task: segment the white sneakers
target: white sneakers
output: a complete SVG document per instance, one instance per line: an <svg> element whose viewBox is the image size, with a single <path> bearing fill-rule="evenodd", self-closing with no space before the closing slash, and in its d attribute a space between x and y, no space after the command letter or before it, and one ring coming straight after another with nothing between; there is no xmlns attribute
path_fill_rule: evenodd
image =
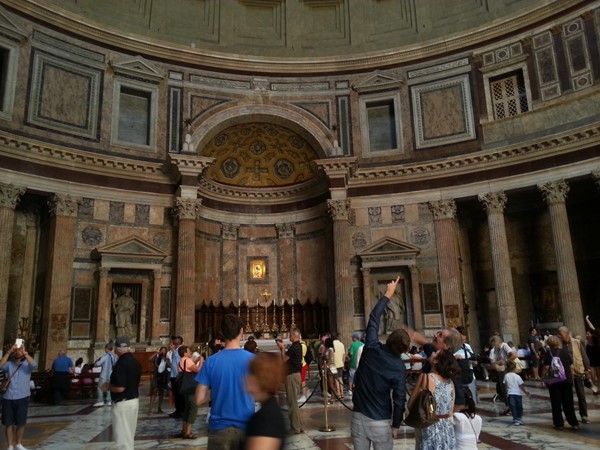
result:
<svg viewBox="0 0 600 450"><path fill-rule="evenodd" d="M106 402L106 406L112 406L112 402Z"/></svg>
<svg viewBox="0 0 600 450"><path fill-rule="evenodd" d="M93 407L102 407L104 406L104 402L98 402L94 404L93 403Z"/></svg>
<svg viewBox="0 0 600 450"><path fill-rule="evenodd" d="M14 446L14 450L28 450L21 444L16 444L18 445ZM10 447L9 448L10 450Z"/></svg>
<svg viewBox="0 0 600 450"><path fill-rule="evenodd" d="M297 400L298 403L301 404L306 402L306 398L303 394L303 396L299 397Z"/></svg>

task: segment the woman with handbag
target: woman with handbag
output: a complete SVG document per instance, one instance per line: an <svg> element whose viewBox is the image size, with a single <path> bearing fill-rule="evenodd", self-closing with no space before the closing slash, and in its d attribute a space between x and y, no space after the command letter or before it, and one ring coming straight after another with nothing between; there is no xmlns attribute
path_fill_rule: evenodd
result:
<svg viewBox="0 0 600 450"><path fill-rule="evenodd" d="M427 389L432 393L435 401L435 416L438 420L425 428L415 429L416 435L415 450L456 450L456 442L452 417L455 394L452 378L459 374L460 370L453 354L448 350L444 349L433 353L431 357L431 374L422 373L417 381L415 389L411 395L408 405L409 412L419 397L420 390Z"/></svg>
<svg viewBox="0 0 600 450"><path fill-rule="evenodd" d="M195 364L191 357L192 352L189 346L181 345L178 350L180 358L178 370L181 377L179 381L180 392L184 397L185 401L183 415L183 421L181 437L184 439L196 439L198 436L192 433L192 426L197 416L198 407L195 401L195 389L191 388L196 385L195 377L202 365L203 361L202 357Z"/></svg>

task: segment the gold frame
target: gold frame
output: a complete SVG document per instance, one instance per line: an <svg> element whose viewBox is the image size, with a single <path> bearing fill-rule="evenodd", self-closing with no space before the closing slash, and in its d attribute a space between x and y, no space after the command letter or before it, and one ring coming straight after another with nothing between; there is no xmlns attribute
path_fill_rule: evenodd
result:
<svg viewBox="0 0 600 450"><path fill-rule="evenodd" d="M249 267L248 278L253 281L262 281L266 279L267 271L267 267L266 260L262 258L254 258L249 260Z"/></svg>

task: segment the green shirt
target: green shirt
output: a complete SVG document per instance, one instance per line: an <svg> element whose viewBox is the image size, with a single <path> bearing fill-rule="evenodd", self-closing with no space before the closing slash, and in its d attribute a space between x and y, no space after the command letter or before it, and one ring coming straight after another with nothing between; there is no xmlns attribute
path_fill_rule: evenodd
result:
<svg viewBox="0 0 600 450"><path fill-rule="evenodd" d="M355 369L357 368L357 357L358 349L365 344L361 341L359 340L357 341L353 341L350 346L349 351L351 355L350 368Z"/></svg>

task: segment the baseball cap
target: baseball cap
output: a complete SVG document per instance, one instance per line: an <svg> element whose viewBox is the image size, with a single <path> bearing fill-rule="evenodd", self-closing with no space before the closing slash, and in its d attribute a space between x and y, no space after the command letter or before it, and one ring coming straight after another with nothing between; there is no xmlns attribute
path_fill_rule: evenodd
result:
<svg viewBox="0 0 600 450"><path fill-rule="evenodd" d="M360 339L361 337L359 333L353 333L351 337L354 339Z"/></svg>
<svg viewBox="0 0 600 450"><path fill-rule="evenodd" d="M130 347L130 342L129 338L125 336L120 336L122 337L117 337L117 339L115 341L115 347L118 348L125 348Z"/></svg>

